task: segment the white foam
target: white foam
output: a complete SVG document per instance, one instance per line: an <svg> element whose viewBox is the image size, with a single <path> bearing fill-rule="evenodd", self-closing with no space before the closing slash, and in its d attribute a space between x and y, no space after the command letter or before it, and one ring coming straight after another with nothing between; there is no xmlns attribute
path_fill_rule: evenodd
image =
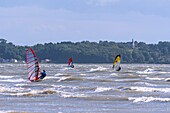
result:
<svg viewBox="0 0 170 113"><path fill-rule="evenodd" d="M34 95L35 96L41 94L48 94L43 92L50 91L56 93L57 91L51 88L50 89L40 90L30 90L26 92L27 91L23 92L24 91L15 93L13 93L9 95L15 96L19 96L30 95Z"/></svg>
<svg viewBox="0 0 170 113"><path fill-rule="evenodd" d="M65 98L75 98L80 97L78 98L84 97L88 97L84 94L75 93L67 92L60 92L60 95Z"/></svg>
<svg viewBox="0 0 170 113"><path fill-rule="evenodd" d="M113 73L109 75L116 76L117 76L117 73Z"/></svg>
<svg viewBox="0 0 170 113"><path fill-rule="evenodd" d="M133 84L141 85L152 86L156 86L158 85L148 83L146 82L138 82Z"/></svg>
<svg viewBox="0 0 170 113"><path fill-rule="evenodd" d="M87 74L80 74L81 76L85 76Z"/></svg>
<svg viewBox="0 0 170 113"><path fill-rule="evenodd" d="M53 76L60 76L65 74L59 73L58 73Z"/></svg>
<svg viewBox="0 0 170 113"><path fill-rule="evenodd" d="M170 72L159 72L159 74L170 74Z"/></svg>
<svg viewBox="0 0 170 113"><path fill-rule="evenodd" d="M52 87L60 89L77 89L79 87L73 86L69 86L57 85L51 85Z"/></svg>
<svg viewBox="0 0 170 113"><path fill-rule="evenodd" d="M67 68L60 69L64 71L65 70L74 70L74 68L69 67L65 67Z"/></svg>
<svg viewBox="0 0 170 113"><path fill-rule="evenodd" d="M12 79L0 80L2 82L26 82L27 80L21 78L19 79Z"/></svg>
<svg viewBox="0 0 170 113"><path fill-rule="evenodd" d="M143 71L138 71L135 73L142 74L150 74L155 73L154 69L149 68Z"/></svg>
<svg viewBox="0 0 170 113"><path fill-rule="evenodd" d="M15 111L9 110L5 111L0 111L0 113L15 113Z"/></svg>
<svg viewBox="0 0 170 113"><path fill-rule="evenodd" d="M15 84L15 86L24 86L28 84L26 84Z"/></svg>
<svg viewBox="0 0 170 113"><path fill-rule="evenodd" d="M166 78L165 81L170 81L170 78Z"/></svg>
<svg viewBox="0 0 170 113"><path fill-rule="evenodd" d="M4 76L0 75L0 78L4 79L3 78L5 79L8 78L13 78L15 76Z"/></svg>
<svg viewBox="0 0 170 113"><path fill-rule="evenodd" d="M159 88L145 87L132 87L129 89L134 90L140 92L157 92L170 93L170 88Z"/></svg>
<svg viewBox="0 0 170 113"><path fill-rule="evenodd" d="M149 76L144 74L142 75L137 75L140 77L144 77Z"/></svg>
<svg viewBox="0 0 170 113"><path fill-rule="evenodd" d="M20 87L1 87L0 90L1 93L5 93L5 92L9 93L13 92L11 93L17 92L21 92L27 89ZM27 90L29 90L28 88Z"/></svg>
<svg viewBox="0 0 170 113"><path fill-rule="evenodd" d="M48 76L47 76L43 79L56 79L60 77Z"/></svg>
<svg viewBox="0 0 170 113"><path fill-rule="evenodd" d="M129 97L128 99L131 101L135 102L133 103L142 102L148 102L155 101L168 102L170 101L170 98L162 98L148 97Z"/></svg>
<svg viewBox="0 0 170 113"><path fill-rule="evenodd" d="M68 79L72 77L62 77L56 82L60 82Z"/></svg>
<svg viewBox="0 0 170 113"><path fill-rule="evenodd" d="M96 68L91 68L89 72L94 72L101 71L105 71L107 69L102 67L98 67Z"/></svg>
<svg viewBox="0 0 170 113"><path fill-rule="evenodd" d="M97 87L99 88L96 88L95 92L102 92L111 90L112 88L101 87Z"/></svg>
<svg viewBox="0 0 170 113"><path fill-rule="evenodd" d="M33 90L29 92L20 92L12 94L10 95L15 96L21 96L29 94L36 95L41 91L39 90Z"/></svg>
<svg viewBox="0 0 170 113"><path fill-rule="evenodd" d="M149 77L144 78L148 80L155 80L160 81L161 80L165 80L165 78L151 77L153 78Z"/></svg>

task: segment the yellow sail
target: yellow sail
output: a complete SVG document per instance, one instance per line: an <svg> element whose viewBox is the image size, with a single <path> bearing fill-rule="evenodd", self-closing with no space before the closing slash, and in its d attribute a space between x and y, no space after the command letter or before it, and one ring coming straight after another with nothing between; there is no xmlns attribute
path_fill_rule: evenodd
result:
<svg viewBox="0 0 170 113"><path fill-rule="evenodd" d="M120 63L121 59L121 55L117 55L115 58L113 65L113 69L117 71L120 71L121 70Z"/></svg>

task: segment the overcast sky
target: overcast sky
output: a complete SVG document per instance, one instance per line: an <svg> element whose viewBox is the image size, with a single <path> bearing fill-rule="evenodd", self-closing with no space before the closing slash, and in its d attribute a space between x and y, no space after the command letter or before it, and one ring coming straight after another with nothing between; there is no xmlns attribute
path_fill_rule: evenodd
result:
<svg viewBox="0 0 170 113"><path fill-rule="evenodd" d="M0 38L3 38L15 44L20 45L34 45L38 43L45 43L52 42L54 43L64 41L72 41L74 42L86 40L91 41L95 41L97 42L101 40L106 41L124 42L131 41L133 37L133 39L137 41L142 41L148 43L157 43L160 41L170 41L170 0L0 0Z"/></svg>

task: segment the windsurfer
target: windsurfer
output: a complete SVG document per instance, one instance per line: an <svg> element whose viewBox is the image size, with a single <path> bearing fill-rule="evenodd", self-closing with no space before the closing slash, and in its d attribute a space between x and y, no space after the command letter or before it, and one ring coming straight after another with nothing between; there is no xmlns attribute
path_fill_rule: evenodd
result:
<svg viewBox="0 0 170 113"><path fill-rule="evenodd" d="M72 63L71 68L74 68L74 65Z"/></svg>
<svg viewBox="0 0 170 113"><path fill-rule="evenodd" d="M120 65L121 55L117 55L115 58L113 65L113 67L112 68L117 71L120 71L121 69Z"/></svg>
<svg viewBox="0 0 170 113"><path fill-rule="evenodd" d="M40 75L39 79L44 79L46 76L46 71L44 69L42 73L41 71L41 77Z"/></svg>
<svg viewBox="0 0 170 113"><path fill-rule="evenodd" d="M68 67L74 68L73 61L72 63L72 58L70 58L68 62Z"/></svg>

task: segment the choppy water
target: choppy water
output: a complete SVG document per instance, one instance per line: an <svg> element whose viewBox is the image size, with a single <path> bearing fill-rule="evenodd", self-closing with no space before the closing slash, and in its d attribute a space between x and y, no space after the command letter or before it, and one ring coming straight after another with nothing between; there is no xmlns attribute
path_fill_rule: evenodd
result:
<svg viewBox="0 0 170 113"><path fill-rule="evenodd" d="M27 80L27 72L25 64L0 64L0 112L19 112L54 113L100 113L122 113L126 112L127 113L149 113L170 112L170 65L164 65L132 64L123 64L121 72L116 72L112 70L112 64L76 64L74 69L67 68L65 64L41 64L41 69L45 69L48 75L43 81L37 82L31 82Z"/></svg>

